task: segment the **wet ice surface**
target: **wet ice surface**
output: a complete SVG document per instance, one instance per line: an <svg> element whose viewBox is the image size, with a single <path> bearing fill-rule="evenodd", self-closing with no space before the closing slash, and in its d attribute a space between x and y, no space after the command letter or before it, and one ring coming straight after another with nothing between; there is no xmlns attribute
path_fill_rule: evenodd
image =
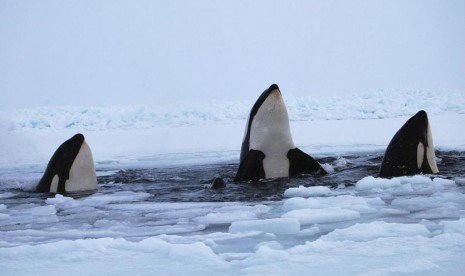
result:
<svg viewBox="0 0 465 276"><path fill-rule="evenodd" d="M231 183L238 164L221 164L164 168L120 168L108 166L101 170L97 164L99 188L97 193L83 196L38 194L28 192L41 176L40 169L30 168L2 171L0 182L0 266L2 271L27 275L37 271L47 272L50 265L54 269L71 268L71 274L94 273L128 273L151 274L162 271L167 274L229 273L258 274L377 275L417 274L424 275L456 275L464 270L465 246L465 152L438 152L439 175L421 175L388 179L376 178L382 153L356 154L319 159L331 173L326 176L307 176L250 183ZM208 188L213 178L220 175L227 183L226 188L215 190Z"/></svg>

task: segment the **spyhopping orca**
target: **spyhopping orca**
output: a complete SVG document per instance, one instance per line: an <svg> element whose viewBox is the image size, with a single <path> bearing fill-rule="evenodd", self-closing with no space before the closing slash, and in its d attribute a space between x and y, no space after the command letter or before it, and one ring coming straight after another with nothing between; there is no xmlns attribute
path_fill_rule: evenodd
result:
<svg viewBox="0 0 465 276"><path fill-rule="evenodd" d="M436 164L434 148L432 138L431 130L426 112L421 110L406 122L394 136L390 142L386 150L381 166L379 176L382 177L391 177L407 175L412 175L422 173L438 173L439 171Z"/></svg>
<svg viewBox="0 0 465 276"><path fill-rule="evenodd" d="M302 173L323 174L327 172L310 156L299 149L295 146L291 135L287 110L278 86L275 83L265 90L255 103L251 110L246 127L241 149L240 164L234 182L259 179L286 177Z"/></svg>
<svg viewBox="0 0 465 276"><path fill-rule="evenodd" d="M35 191L38 192L63 193L73 193L96 190L97 188L97 182L93 159L91 151L82 134L77 134L63 143L55 152L49 162L46 170Z"/></svg>

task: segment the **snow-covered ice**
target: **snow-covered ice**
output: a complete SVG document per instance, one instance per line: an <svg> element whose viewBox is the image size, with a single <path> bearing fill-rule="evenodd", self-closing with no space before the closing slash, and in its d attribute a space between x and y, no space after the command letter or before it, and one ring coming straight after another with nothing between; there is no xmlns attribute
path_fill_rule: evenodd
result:
<svg viewBox="0 0 465 276"><path fill-rule="evenodd" d="M406 93L382 94L325 100L319 99L287 99L294 141L302 149L318 159L331 157L330 161L325 161L325 168L333 170L328 176L317 178L306 176L291 181L263 183L266 189L280 187L280 195L262 195L265 188L228 183L225 189L215 191L203 188L216 173L198 177L199 183L191 183L189 176L202 169L233 171L228 164L237 164L245 122L251 103L223 103L187 104L173 112L171 106L152 107L56 108L51 107L16 111L1 115L0 130L0 270L3 275L49 275L65 273L71 275L151 275L155 274L176 275L234 274L251 275L461 275L465 269L465 177L463 168L465 144L465 103L463 93L413 92ZM438 163L441 168L457 164L445 174L408 176L389 179L377 178L376 169L380 156L396 131L417 109L426 109L429 115L436 148L444 153ZM82 196L29 194L37 182L54 150L77 131L84 134L93 152L100 188L95 194ZM229 193L240 193L240 189L250 189L247 200L210 200ZM350 180L331 186L322 186L329 179L338 180L339 174ZM361 163L371 172L356 170ZM167 180L157 187L156 178ZM193 185L187 193L182 188ZM205 168L199 164L214 164Z"/></svg>

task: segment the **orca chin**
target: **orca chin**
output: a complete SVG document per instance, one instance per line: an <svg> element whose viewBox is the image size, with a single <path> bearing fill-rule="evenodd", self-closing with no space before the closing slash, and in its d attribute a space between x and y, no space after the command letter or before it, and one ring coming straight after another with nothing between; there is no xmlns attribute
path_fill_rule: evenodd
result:
<svg viewBox="0 0 465 276"><path fill-rule="evenodd" d="M278 85L273 84L261 94L251 109L246 126L241 149L240 163L239 168L234 179L235 182L271 178L289 177L298 174L326 174L326 171L313 158L296 147L294 144L290 130L288 113Z"/></svg>
<svg viewBox="0 0 465 276"><path fill-rule="evenodd" d="M426 111L421 110L407 121L394 136L388 146L384 155L379 174L380 177L392 177L408 175L423 174L433 174L439 172L436 162L431 129Z"/></svg>
<svg viewBox="0 0 465 276"><path fill-rule="evenodd" d="M97 182L93 158L91 151L82 134L77 134L60 145L51 158L44 174L36 187L35 192L66 193L90 193L97 190Z"/></svg>

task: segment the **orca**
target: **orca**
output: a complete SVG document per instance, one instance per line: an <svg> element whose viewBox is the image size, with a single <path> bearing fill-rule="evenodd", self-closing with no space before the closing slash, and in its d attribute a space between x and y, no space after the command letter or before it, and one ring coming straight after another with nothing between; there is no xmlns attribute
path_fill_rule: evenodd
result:
<svg viewBox="0 0 465 276"><path fill-rule="evenodd" d="M226 182L220 177L215 177L212 182L210 186L211 189L222 189L226 187Z"/></svg>
<svg viewBox="0 0 465 276"><path fill-rule="evenodd" d="M424 110L421 110L407 121L394 136L390 142L387 148L383 158L379 173L379 177L394 177L407 175L422 174L420 173L430 174L439 172L436 162L431 129L427 114Z"/></svg>
<svg viewBox="0 0 465 276"><path fill-rule="evenodd" d="M288 115L287 110L278 85L272 84L269 88L265 90L257 100L251 109L246 126L241 149L240 164L234 180L235 182L273 178L289 177L294 175L306 173L317 174L327 174L318 162L295 146L291 135Z"/></svg>
<svg viewBox="0 0 465 276"><path fill-rule="evenodd" d="M82 134L78 133L71 138L60 145L51 158L44 174L37 186L35 192L64 193L75 193L96 191L97 187L97 182L93 158L91 151Z"/></svg>

